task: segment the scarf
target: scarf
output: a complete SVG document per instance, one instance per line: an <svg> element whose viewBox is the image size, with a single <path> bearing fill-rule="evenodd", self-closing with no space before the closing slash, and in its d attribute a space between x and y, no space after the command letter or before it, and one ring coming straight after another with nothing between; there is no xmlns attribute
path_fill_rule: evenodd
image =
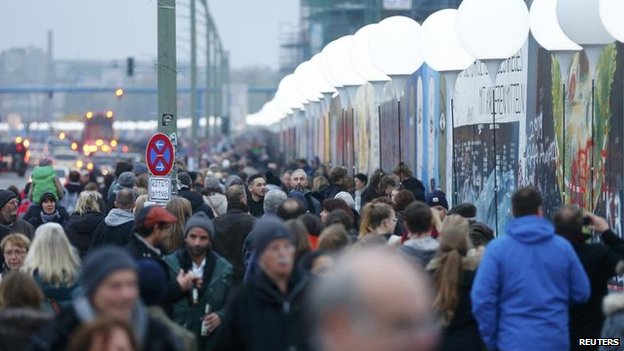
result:
<svg viewBox="0 0 624 351"><path fill-rule="evenodd" d="M62 219L57 209L56 211L51 214L47 214L42 210L40 213L40 217L43 222L44 223L53 222L60 223Z"/></svg>

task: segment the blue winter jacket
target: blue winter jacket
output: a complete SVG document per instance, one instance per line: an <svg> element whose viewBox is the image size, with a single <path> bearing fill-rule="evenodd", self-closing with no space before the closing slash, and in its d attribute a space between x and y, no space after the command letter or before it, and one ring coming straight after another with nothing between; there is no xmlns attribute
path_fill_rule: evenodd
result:
<svg viewBox="0 0 624 351"><path fill-rule="evenodd" d="M575 252L569 242L555 234L553 225L547 220L538 216L524 216L511 221L506 228L507 234L491 242L487 247L477 272L471 293L473 313L484 341L489 350L569 350L568 308L570 304L586 302L590 295L590 288L588 278Z"/></svg>

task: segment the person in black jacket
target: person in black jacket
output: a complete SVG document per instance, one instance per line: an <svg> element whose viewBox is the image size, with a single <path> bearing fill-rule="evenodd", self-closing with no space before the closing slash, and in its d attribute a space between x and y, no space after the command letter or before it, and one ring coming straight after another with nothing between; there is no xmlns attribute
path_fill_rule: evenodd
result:
<svg viewBox="0 0 624 351"><path fill-rule="evenodd" d="M266 184L266 180L264 176L260 174L250 175L247 181L247 187L248 193L247 204L251 215L257 218L263 217L264 213L264 198L266 194L267 190Z"/></svg>
<svg viewBox="0 0 624 351"><path fill-rule="evenodd" d="M416 199L417 200L422 202L426 202L425 193L425 188L423 183L412 175L412 172L408 166L405 163L401 162L393 169L393 173L400 184L404 188L411 191Z"/></svg>
<svg viewBox="0 0 624 351"><path fill-rule="evenodd" d="M590 281L591 293L589 300L585 303L570 307L570 344L572 350L584 349L584 345L579 346L579 339L599 338L605 318L601 309L603 298L608 294L607 283L612 276L624 273L624 263L622 257L603 244L589 244L585 242L591 237L583 232L584 225L600 234L610 230L607 221L600 217L589 213L584 214L582 210L576 206L566 205L558 209L553 218L556 232L567 239L572 245L577 254ZM584 224L584 217L588 222Z"/></svg>
<svg viewBox="0 0 624 351"><path fill-rule="evenodd" d="M65 208L59 205L54 194L50 192L45 192L40 198L38 203L33 203L24 215L23 219L29 222L33 226L35 230L41 225L45 223L52 222L57 223L64 227L69 220L69 215Z"/></svg>
<svg viewBox="0 0 624 351"><path fill-rule="evenodd" d="M37 351L49 350L54 351L62 351L67 349L69 336L82 325L93 321L102 316L122 320L132 325L135 336L141 350L160 351L169 351L182 350L181 342L161 323L150 317L139 299L139 288L136 262L123 249L109 246L97 249L85 260L79 279L82 293L75 297L71 307L62 311L56 319L45 325L32 337L32 350Z"/></svg>
<svg viewBox="0 0 624 351"><path fill-rule="evenodd" d="M177 277L173 277L169 272L169 267L164 259L162 247L166 244L171 234L171 225L176 222L176 217L164 208L157 206L146 206L136 215L135 232L130 239L125 249L137 260L144 259L149 259L153 260L160 265L167 273L167 285L163 287L166 291L162 306L169 317L173 317L173 305L185 297L187 292L192 289L194 275L190 272L179 271Z"/></svg>
<svg viewBox="0 0 624 351"><path fill-rule="evenodd" d="M303 308L305 292L308 285L308 278L295 269L295 254L294 237L286 228L282 221L273 216L260 219L254 226L254 251L258 258L260 269L251 280L243 285L233 296L227 306L227 312L214 350L291 350L304 351L309 349L304 336L304 319Z"/></svg>
<svg viewBox="0 0 624 351"><path fill-rule="evenodd" d="M235 286L241 283L244 277L245 267L243 253L243 245L253 226L256 218L249 214L246 204L247 199L245 191L242 185L232 185L226 190L227 206L227 213L214 219L214 223L215 231L213 247L215 251L233 265L233 283Z"/></svg>
<svg viewBox="0 0 624 351"><path fill-rule="evenodd" d="M80 194L75 211L71 216L64 228L66 234L70 242L78 250L81 260L86 256L91 244L93 231L103 222L105 216L102 212L101 203L101 195L95 191L84 191Z"/></svg>
<svg viewBox="0 0 624 351"><path fill-rule="evenodd" d="M330 183L329 187L325 190L324 194L324 199L333 199L339 192L344 191L348 192L348 185L351 180L345 167L333 167L329 173L329 179Z"/></svg>
<svg viewBox="0 0 624 351"><path fill-rule="evenodd" d="M201 212L205 213L210 219L214 219L215 217L214 213L208 204L204 202L203 196L192 187L191 188L192 183L189 174L185 172L178 173L179 183L181 189L178 190L178 196L185 198L191 202L192 214L197 214L195 213Z"/></svg>
<svg viewBox="0 0 624 351"><path fill-rule="evenodd" d="M122 247L126 246L134 232L135 218L133 212L137 195L132 189L122 189L116 194L115 207L109 213L95 230L93 234L93 238L91 244L91 249L104 245L114 245Z"/></svg>

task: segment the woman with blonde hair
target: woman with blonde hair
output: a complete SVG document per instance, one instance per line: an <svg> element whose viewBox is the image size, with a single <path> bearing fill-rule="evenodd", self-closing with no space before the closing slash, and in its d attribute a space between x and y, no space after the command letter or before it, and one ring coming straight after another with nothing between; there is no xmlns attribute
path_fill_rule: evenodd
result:
<svg viewBox="0 0 624 351"><path fill-rule="evenodd" d="M69 221L64 228L70 243L77 248L81 258L85 257L90 247L93 232L101 223L105 217L103 213L103 199L99 192L89 191L83 191L79 196L74 212L70 217Z"/></svg>
<svg viewBox="0 0 624 351"><path fill-rule="evenodd" d="M61 308L70 305L72 298L72 293L76 289L80 265L80 259L64 233L63 229L58 223L45 223L35 231L35 238L26 257L22 271L32 275L44 293L46 308L59 314Z"/></svg>
<svg viewBox="0 0 624 351"><path fill-rule="evenodd" d="M177 222L173 224L171 235L169 238L169 242L165 250L169 253L176 251L184 246L184 230L187 219L191 217L192 213L192 207L190 201L185 198L177 196L171 199L166 205L166 209L177 218Z"/></svg>
<svg viewBox="0 0 624 351"><path fill-rule="evenodd" d="M360 226L360 233L358 239L358 241L364 240L366 237L371 235L376 236L383 236L387 242L392 239L390 238L394 232L397 222L397 218L394 209L389 205L385 203L375 202L370 202L365 205L362 211L362 218ZM398 236L397 239L401 239Z"/></svg>
<svg viewBox="0 0 624 351"><path fill-rule="evenodd" d="M442 344L441 350L481 350L484 346L480 336L477 323L472 313L470 294L475 274L475 268L466 256L471 246L469 239L470 228L467 220L459 215L449 215L444 221L441 234L438 238L439 246L437 256L428 264L427 269L432 274L435 291L434 305L439 315L443 327Z"/></svg>

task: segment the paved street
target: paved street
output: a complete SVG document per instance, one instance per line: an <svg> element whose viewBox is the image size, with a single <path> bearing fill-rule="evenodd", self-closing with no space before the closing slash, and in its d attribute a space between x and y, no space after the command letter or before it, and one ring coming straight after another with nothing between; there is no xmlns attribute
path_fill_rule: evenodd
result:
<svg viewBox="0 0 624 351"><path fill-rule="evenodd" d="M18 188L22 189L25 185L27 180L27 176L23 177L19 177L16 173L10 172L6 172L8 173L0 173L0 187L1 189L6 188L11 185L15 185L19 187ZM26 173L29 174L29 172Z"/></svg>

